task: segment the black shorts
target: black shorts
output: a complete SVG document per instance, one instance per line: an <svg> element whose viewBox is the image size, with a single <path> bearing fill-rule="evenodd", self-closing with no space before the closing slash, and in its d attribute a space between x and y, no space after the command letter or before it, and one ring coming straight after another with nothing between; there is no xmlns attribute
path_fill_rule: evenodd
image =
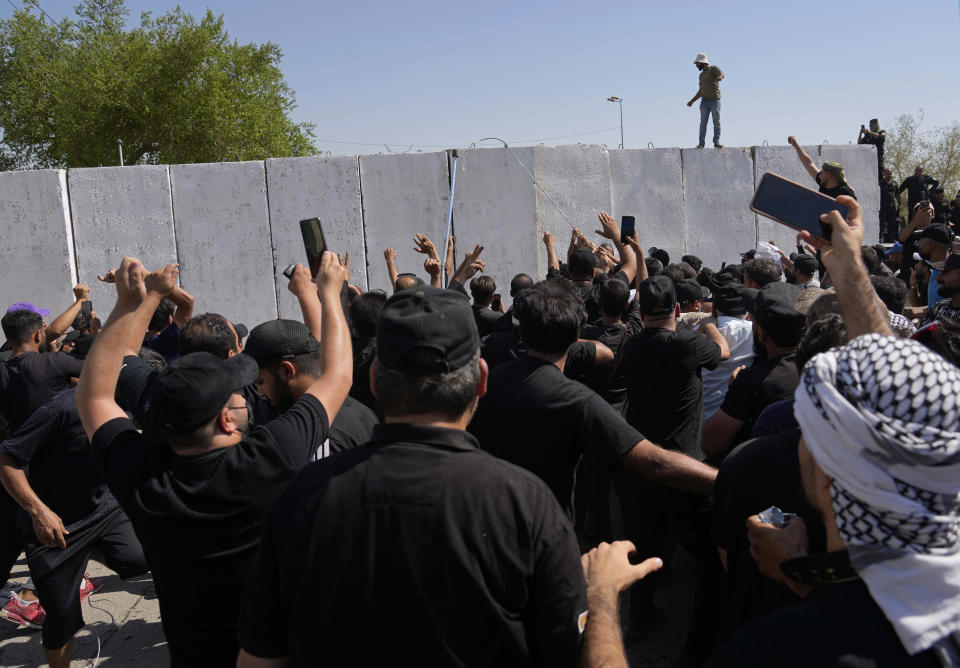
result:
<svg viewBox="0 0 960 668"><path fill-rule="evenodd" d="M32 535L27 539L26 550L27 561L38 596L46 614L41 634L43 648L52 650L62 648L84 625L78 590L93 548L105 555L106 565L123 579L147 573L148 569L141 546L125 513L118 507L103 517L65 536L66 548L42 545Z"/></svg>

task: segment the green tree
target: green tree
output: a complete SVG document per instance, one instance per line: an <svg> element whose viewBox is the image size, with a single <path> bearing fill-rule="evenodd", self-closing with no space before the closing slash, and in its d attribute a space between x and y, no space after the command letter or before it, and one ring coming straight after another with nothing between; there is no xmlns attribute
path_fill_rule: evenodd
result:
<svg viewBox="0 0 960 668"><path fill-rule="evenodd" d="M179 8L158 17L144 12L138 27L127 30L128 11L123 0L84 0L75 9L77 18L56 24L33 12L27 0L24 8L0 24L0 169L113 165L118 164L117 139L123 140L125 164L151 164L232 161L314 154L312 123L294 123L289 116L296 102L279 68L281 52L276 44L241 44L229 38L222 18L208 11L199 22Z"/></svg>
<svg viewBox="0 0 960 668"><path fill-rule="evenodd" d="M926 173L937 179L945 190L946 199L951 199L960 186L960 122L955 121L950 125L938 126L928 130L921 129L924 119L922 108L916 115L904 114L896 117L892 126L887 129L887 140L885 146L885 164L893 171L894 179L899 182L913 174L916 165L923 165ZM903 198L904 206L907 199Z"/></svg>

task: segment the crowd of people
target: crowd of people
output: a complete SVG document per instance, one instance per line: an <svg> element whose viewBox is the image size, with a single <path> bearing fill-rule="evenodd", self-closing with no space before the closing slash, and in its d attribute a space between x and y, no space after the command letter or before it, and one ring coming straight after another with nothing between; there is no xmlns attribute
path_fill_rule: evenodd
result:
<svg viewBox="0 0 960 668"><path fill-rule="evenodd" d="M31 581L5 591L4 618L39 631L50 666L69 666L74 636L84 624L81 601L102 584L85 576L91 557L125 578L151 572L173 666L376 665L403 659L426 665L627 666L622 630L655 629L664 616L655 594L678 549L689 554L695 593L682 612L688 627L682 666L869 666L960 665L960 256L952 253L952 229L936 221L936 205L919 200L894 252L864 244L861 210L835 162L819 167L791 140L814 180L848 207L849 215L827 214L830 242L802 233L789 254L766 241L717 267L648 246L642 226L626 237L604 212L595 236L574 229L565 253L549 231L542 235L548 273L535 279L535 257L509 279L508 301L487 273L479 244L455 264L453 238L439 249L423 234L413 238L424 272L399 273L400 252L384 250L391 286L364 292L352 284L350 258L326 251L315 276L298 264L287 285L300 304L302 320L275 319L249 328L217 313L194 314L195 298L179 287L177 265L151 269L131 256L99 278L116 286L116 304L106 320L82 308L90 290L78 284L75 303L48 324L49 311L26 301L10 306L1 320L6 342L0 356L0 581L24 552Z"/></svg>

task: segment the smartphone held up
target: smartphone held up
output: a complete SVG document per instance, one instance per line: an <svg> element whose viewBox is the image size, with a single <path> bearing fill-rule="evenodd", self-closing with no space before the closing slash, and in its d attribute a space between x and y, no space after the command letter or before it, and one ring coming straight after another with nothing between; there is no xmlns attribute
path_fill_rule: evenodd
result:
<svg viewBox="0 0 960 668"><path fill-rule="evenodd" d="M315 278L320 268L323 254L327 247L319 218L302 219L299 224L308 266L312 277ZM295 270L296 262L284 269L283 274L287 279L291 279Z"/></svg>
<svg viewBox="0 0 960 668"><path fill-rule="evenodd" d="M835 210L846 219L849 209L835 199L769 172L763 175L750 206L752 211L799 231L805 231L822 240L829 241L831 236L831 227L820 222L820 216Z"/></svg>

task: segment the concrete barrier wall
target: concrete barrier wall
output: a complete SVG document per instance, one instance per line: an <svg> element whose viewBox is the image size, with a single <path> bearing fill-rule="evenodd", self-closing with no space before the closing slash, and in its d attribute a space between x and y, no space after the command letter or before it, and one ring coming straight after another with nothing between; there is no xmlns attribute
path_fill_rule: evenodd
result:
<svg viewBox="0 0 960 668"><path fill-rule="evenodd" d="M359 160L363 207L363 219L369 256L367 268L367 277L370 287L392 291L383 255L384 248L391 247L398 251L397 268L400 273L415 273L426 281L430 281L423 268L424 256L412 252L414 234L425 233L438 247L442 246L446 227L449 197L449 168L447 152L434 153L361 156Z"/></svg>
<svg viewBox="0 0 960 668"><path fill-rule="evenodd" d="M382 251L389 246L399 250L398 269L424 277L423 256L412 252L414 233L424 232L443 250L449 192L449 158L446 152L326 158L281 159L258 162L37 171L0 174L0 260L14 279L5 281L0 296L7 304L28 299L56 311L72 302L70 287L79 278L94 287L95 308L105 316L113 302L112 290L96 282L96 274L116 265L124 254L136 254L152 267L177 258L181 264L181 284L198 298L197 311L216 311L250 326L278 316L299 317L299 310L279 274L288 263L303 259L298 220L319 215L331 249L351 252L353 284L390 289ZM636 216L643 244L665 248L674 259L691 252L713 266L739 259L739 254L761 240L775 239L786 252L793 249L795 235L784 227L753 215L748 208L758 178L768 170L813 186L790 146L713 149L638 149L609 151L601 145L511 148L463 150L458 162L453 224L458 260L477 243L485 244L484 261L505 297L511 275L522 270L540 279L546 272L543 231L554 232L560 254L565 254L572 224L593 237L599 211ZM815 161L837 160L845 164L847 177L864 210L867 242L877 239L879 199L875 150L871 146L826 145L806 148ZM535 185L517 159L535 176L543 190Z"/></svg>
<svg viewBox="0 0 960 668"><path fill-rule="evenodd" d="M274 273L280 318L301 319L301 311L296 299L288 290L288 280L281 274L285 267L295 262L306 263L306 258L299 223L302 219L320 217L327 246L333 251L350 254L352 273L351 282L366 290L366 260L361 205L358 159L354 157L341 157L329 158L310 157L306 158L272 159L266 161L267 189L269 197L269 215L273 246Z"/></svg>
<svg viewBox="0 0 960 668"><path fill-rule="evenodd" d="M150 269L177 261L170 191L169 172L167 166L132 166L69 170L70 200L76 243L79 280L91 287L91 298L98 313L105 319L115 304L115 286L99 282L96 276L117 267L125 255L139 258Z"/></svg>
<svg viewBox="0 0 960 668"><path fill-rule="evenodd" d="M66 171L60 170L40 170L38 171L0 173L0 255L5 277L0 283L0 317L13 303L30 302L51 311L48 322L75 301L71 289L77 281L73 234L70 220Z"/></svg>
<svg viewBox="0 0 960 668"><path fill-rule="evenodd" d="M172 198L182 286L196 298L194 313L217 312L231 320L252 326L277 317L277 300L270 228L268 214L264 162L253 162L181 165L171 167Z"/></svg>

